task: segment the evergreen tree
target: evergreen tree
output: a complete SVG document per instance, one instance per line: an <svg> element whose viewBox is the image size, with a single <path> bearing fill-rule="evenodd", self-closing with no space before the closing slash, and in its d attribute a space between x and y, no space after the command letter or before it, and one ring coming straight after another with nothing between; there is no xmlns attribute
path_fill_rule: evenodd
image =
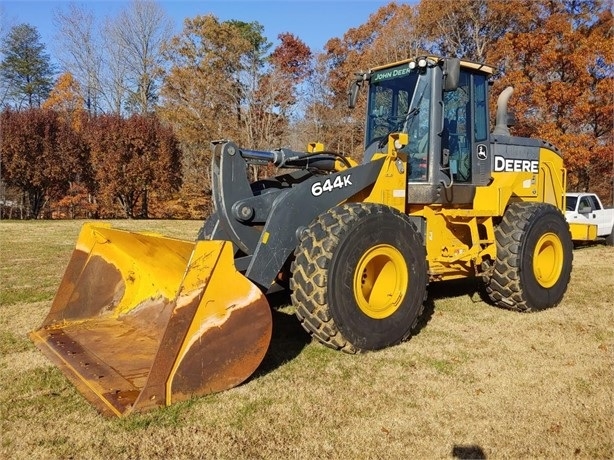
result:
<svg viewBox="0 0 614 460"><path fill-rule="evenodd" d="M49 94L53 85L53 79L54 69L49 56L45 51L45 47L40 40L40 35L35 28L27 24L22 24L12 28L2 42L0 49L2 60L0 64L0 80L2 87L2 98L0 102L4 105L11 105L18 109L23 107L34 108L39 107Z"/></svg>

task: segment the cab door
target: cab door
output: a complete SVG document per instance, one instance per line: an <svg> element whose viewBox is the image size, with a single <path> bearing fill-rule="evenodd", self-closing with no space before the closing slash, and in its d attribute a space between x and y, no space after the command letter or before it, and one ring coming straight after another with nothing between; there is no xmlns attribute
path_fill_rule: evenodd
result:
<svg viewBox="0 0 614 460"><path fill-rule="evenodd" d="M449 172L454 185L483 185L488 183L490 179L490 154L488 122L487 86L486 75L471 72L463 68L461 71L458 88L454 91L444 92L443 100L444 106L444 118L442 136L442 155L447 158L449 166Z"/></svg>
<svg viewBox="0 0 614 460"><path fill-rule="evenodd" d="M588 195L581 198L578 210L586 212L580 214L582 217L588 223L594 224L598 226L598 235L600 236L609 234L610 230L610 224L607 216L600 204L593 196Z"/></svg>

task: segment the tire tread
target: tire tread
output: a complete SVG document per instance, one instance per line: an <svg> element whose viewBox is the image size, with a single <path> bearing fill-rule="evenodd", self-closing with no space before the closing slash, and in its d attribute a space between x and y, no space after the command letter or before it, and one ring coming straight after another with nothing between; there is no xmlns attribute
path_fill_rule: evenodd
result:
<svg viewBox="0 0 614 460"><path fill-rule="evenodd" d="M353 223L373 213L389 213L407 220L406 216L386 206L361 203L348 203L335 207L321 215L304 231L299 245L295 251L291 270L292 276L290 283L292 302L302 326L318 340L328 347L352 354L362 352L345 338L336 325L327 305L328 270L331 259L344 230ZM407 339L415 327L424 308L424 301L415 320L402 340ZM417 231L410 236L417 239Z"/></svg>
<svg viewBox="0 0 614 460"><path fill-rule="evenodd" d="M492 301L499 307L520 312L528 312L532 310L528 303L520 277L521 257L521 251L523 240L527 232L535 222L546 215L555 211L562 216L558 209L546 203L518 202L510 205L506 211L500 224L495 230L497 249L497 258L492 272L486 282L485 290Z"/></svg>

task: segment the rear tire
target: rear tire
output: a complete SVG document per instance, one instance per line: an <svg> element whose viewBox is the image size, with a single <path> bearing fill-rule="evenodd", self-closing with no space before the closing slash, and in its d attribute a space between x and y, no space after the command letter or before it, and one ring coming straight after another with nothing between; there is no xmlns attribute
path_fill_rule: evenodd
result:
<svg viewBox="0 0 614 460"><path fill-rule="evenodd" d="M319 216L304 232L295 253L290 284L296 314L304 328L325 345L351 353L380 349L400 343L409 337L423 309L426 292L426 253L420 236L408 217L389 207L376 204L350 203L338 206Z"/></svg>
<svg viewBox="0 0 614 460"><path fill-rule="evenodd" d="M502 222L495 230L497 249L497 256L492 274L486 281L486 291L493 302L501 307L522 312L537 311L556 306L562 299L570 279L573 255L573 246L568 225L560 211L550 204L521 202L511 204L505 212Z"/></svg>

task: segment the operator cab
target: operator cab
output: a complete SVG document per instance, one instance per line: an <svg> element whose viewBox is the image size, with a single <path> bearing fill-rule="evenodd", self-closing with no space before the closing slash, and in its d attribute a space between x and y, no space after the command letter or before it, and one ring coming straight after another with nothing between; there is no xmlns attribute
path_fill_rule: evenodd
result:
<svg viewBox="0 0 614 460"><path fill-rule="evenodd" d="M350 97L350 107L355 103L358 86L364 81L368 82L367 112L364 162L369 162L375 153L387 151L388 135L395 132L406 132L410 142L399 151L407 154L408 169L407 174L409 200L416 202L446 202L469 203L474 198L475 186L489 183L491 167L489 151L488 80L494 70L490 67L456 59L443 59L435 57L425 57L414 60L401 61L388 66L375 68L357 78Z"/></svg>

